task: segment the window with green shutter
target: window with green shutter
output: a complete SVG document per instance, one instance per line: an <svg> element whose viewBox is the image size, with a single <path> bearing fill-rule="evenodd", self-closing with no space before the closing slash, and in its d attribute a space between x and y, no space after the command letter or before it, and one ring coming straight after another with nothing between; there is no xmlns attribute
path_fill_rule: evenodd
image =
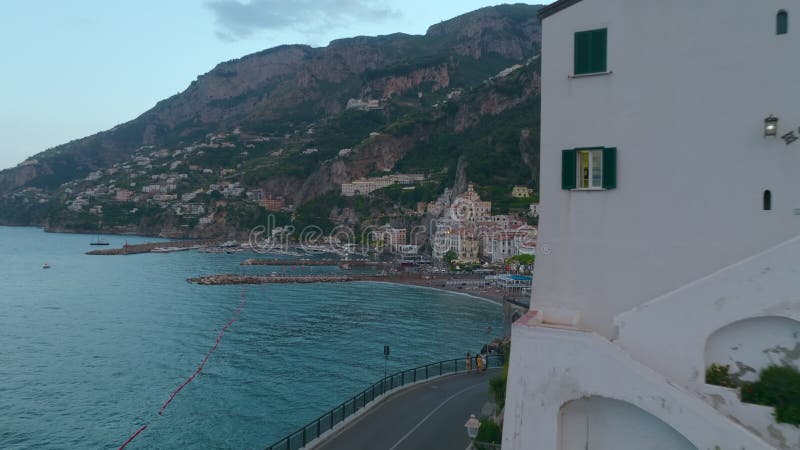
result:
<svg viewBox="0 0 800 450"><path fill-rule="evenodd" d="M562 189L575 189L577 186L577 175L576 170L577 154L577 150L562 150Z"/></svg>
<svg viewBox="0 0 800 450"><path fill-rule="evenodd" d="M589 31L576 32L574 36L574 75L577 75L607 72L607 29L603 28Z"/></svg>
<svg viewBox="0 0 800 450"><path fill-rule="evenodd" d="M581 148L562 150L562 189L569 190L588 190L615 189L617 184L617 148L589 147Z"/></svg>
<svg viewBox="0 0 800 450"><path fill-rule="evenodd" d="M603 168L602 177L602 188L607 189L612 189L616 188L616 148L604 148L602 151Z"/></svg>

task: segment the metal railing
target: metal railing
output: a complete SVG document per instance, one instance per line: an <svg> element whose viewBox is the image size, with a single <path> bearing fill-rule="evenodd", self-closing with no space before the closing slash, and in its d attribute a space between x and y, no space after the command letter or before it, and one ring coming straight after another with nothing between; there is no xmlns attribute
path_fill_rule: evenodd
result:
<svg viewBox="0 0 800 450"><path fill-rule="evenodd" d="M460 358L441 361L394 373L383 378L347 400L295 431L266 448L266 450L299 450L366 406L380 396L397 388L410 384L444 375L462 373L467 371L466 358ZM488 368L502 367L504 360L504 355L497 354L488 356L487 361ZM475 370L474 356L472 362L472 370Z"/></svg>

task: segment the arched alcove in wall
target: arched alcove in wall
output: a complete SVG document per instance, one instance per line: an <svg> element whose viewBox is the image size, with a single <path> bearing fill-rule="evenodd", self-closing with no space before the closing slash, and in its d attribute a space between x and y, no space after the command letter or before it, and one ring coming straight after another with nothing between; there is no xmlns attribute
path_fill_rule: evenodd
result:
<svg viewBox="0 0 800 450"><path fill-rule="evenodd" d="M671 426L655 416L632 404L627 402L599 396L590 396L565 403L560 409L559 418L559 450L618 450L625 449L648 450L697 450L697 447Z"/></svg>
<svg viewBox="0 0 800 450"><path fill-rule="evenodd" d="M747 381L756 381L760 370L770 365L790 365L800 369L800 322L788 318L776 316L766 316L744 319L727 325L717 330L708 337L705 347L705 363L707 368L713 363L730 366L729 371L735 379Z"/></svg>

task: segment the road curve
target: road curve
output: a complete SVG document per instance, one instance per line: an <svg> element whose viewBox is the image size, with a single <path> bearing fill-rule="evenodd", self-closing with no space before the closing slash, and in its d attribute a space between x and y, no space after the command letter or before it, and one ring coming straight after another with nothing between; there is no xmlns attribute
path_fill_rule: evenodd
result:
<svg viewBox="0 0 800 450"><path fill-rule="evenodd" d="M484 404L489 401L488 384L490 378L499 374L502 369L491 369L481 374L463 374L445 377L415 386L399 393L375 406L336 434L312 448L321 450L464 450L469 444L464 424L471 413L479 415Z"/></svg>

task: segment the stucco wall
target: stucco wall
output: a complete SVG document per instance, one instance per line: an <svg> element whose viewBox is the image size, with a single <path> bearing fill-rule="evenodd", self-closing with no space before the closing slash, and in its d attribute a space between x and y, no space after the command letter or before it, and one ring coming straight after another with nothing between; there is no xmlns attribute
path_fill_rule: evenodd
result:
<svg viewBox="0 0 800 450"><path fill-rule="evenodd" d="M731 365L733 375L745 380L755 380L758 370L770 364L797 365L800 354L800 238L794 238L743 260L619 315L615 320L620 333L616 343L635 358L664 375L672 381L700 394L717 409L743 423L752 431L779 448L796 448L800 443L800 433L793 427L777 424L770 410L740 403L737 394L705 385L705 369L713 362Z"/></svg>
<svg viewBox="0 0 800 450"><path fill-rule="evenodd" d="M713 333L707 341L705 351L705 363L707 368L711 363L727 365L732 376L736 379L746 381L757 381L760 370L770 365L787 365L797 368L800 361L800 322L781 317L757 317L736 322Z"/></svg>
<svg viewBox="0 0 800 450"><path fill-rule="evenodd" d="M770 113L779 118L779 135L800 128L800 57L800 5L794 0L770 0L732 3L727 0L584 0L543 20L541 156L541 215L539 242L533 299L537 306L555 305L580 310L586 327L613 338L613 316L800 233L800 216L793 213L800 204L800 141L787 146L782 139L763 137L764 120ZM561 150L584 146L605 146L618 148L617 189L605 191L566 191L561 189ZM573 32L604 27L608 28L608 68L612 74L572 79ZM790 12L789 34L775 35L775 14L780 8ZM773 211L762 211L762 190L771 189Z"/></svg>
<svg viewBox="0 0 800 450"><path fill-rule="evenodd" d="M755 325L722 333L723 338L729 337L738 342L746 333L755 343L742 342L743 352L737 352L745 361L751 361L761 367L764 361L757 359L757 347L771 348L786 347L787 353L782 356L776 353L769 356L778 363L781 357L795 359L794 351L800 340L799 336L795 335L800 317L800 238L794 238L775 247L716 272L619 315L614 321L620 332L616 343L637 359L668 377L672 381L697 391L704 382L704 373L709 361L706 357L706 344L716 331L743 320L759 317L783 317L792 321L784 322L780 330L765 326L763 321L755 321ZM722 341L712 343L712 352L717 355L724 351Z"/></svg>
<svg viewBox="0 0 800 450"><path fill-rule="evenodd" d="M560 443L559 450L585 450L589 448L593 450L698 450L688 440L668 425L650 414L628 403L601 397L589 397L569 402L561 408L559 429L560 433Z"/></svg>
<svg viewBox="0 0 800 450"><path fill-rule="evenodd" d="M557 450L559 446L559 412L564 404L583 397L596 396L622 401L633 405L667 424L699 449L738 449L757 450L772 448L741 426L721 414L698 397L669 382L662 376L633 359L620 348L597 334L529 325L525 316L513 326L512 337L515 349L512 353L504 417L503 450ZM624 429L619 429L618 442L625 442Z"/></svg>
<svg viewBox="0 0 800 450"><path fill-rule="evenodd" d="M800 449L800 428L790 424L776 423L774 416L774 408L770 407L745 403L740 402L738 390L712 385L703 385L701 395L707 402L724 415L732 418L742 424L749 430L758 435L768 443L782 450L793 450Z"/></svg>

